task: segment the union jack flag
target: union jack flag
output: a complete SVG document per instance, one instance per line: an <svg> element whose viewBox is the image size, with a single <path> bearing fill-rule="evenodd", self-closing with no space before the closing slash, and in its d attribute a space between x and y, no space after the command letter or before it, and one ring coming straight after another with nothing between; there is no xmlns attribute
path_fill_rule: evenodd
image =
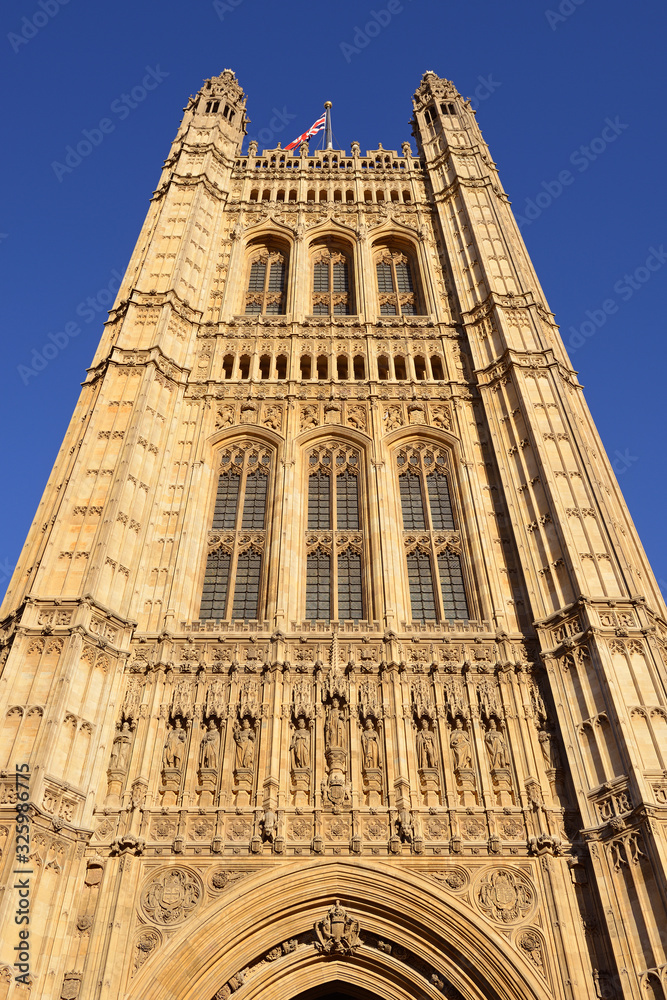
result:
<svg viewBox="0 0 667 1000"><path fill-rule="evenodd" d="M292 142L283 148L287 151L291 150L298 146L320 131L325 128L326 113L313 123L309 130L308 130L299 136Z"/></svg>

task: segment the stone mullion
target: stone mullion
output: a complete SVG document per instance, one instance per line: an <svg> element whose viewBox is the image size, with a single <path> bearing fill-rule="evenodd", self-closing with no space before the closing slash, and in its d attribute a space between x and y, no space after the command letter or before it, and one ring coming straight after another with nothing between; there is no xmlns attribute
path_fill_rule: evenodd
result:
<svg viewBox="0 0 667 1000"><path fill-rule="evenodd" d="M143 676L145 685L143 693L148 695L140 708L140 716L134 736L132 752L126 778L126 785L130 785L130 776L135 769L135 777L145 773L148 786L147 804L149 808L158 806L162 754L164 739L160 740L160 736L164 736L165 727L162 722L161 706L164 701L166 682L164 665L159 664L154 671ZM145 707L145 716L141 713Z"/></svg>
<svg viewBox="0 0 667 1000"><path fill-rule="evenodd" d="M40 746L40 760L45 761L53 761L61 733L63 720L68 708L68 700L72 695L72 680L76 675L83 645L83 630L78 629L71 635L71 642L64 645L58 661L58 667L54 674L53 694L45 711L40 728L48 734ZM44 789L44 770L38 774L39 768L33 765L34 782L31 792L34 801L41 802ZM62 776L54 776L62 780Z"/></svg>
<svg viewBox="0 0 667 1000"><path fill-rule="evenodd" d="M103 383L102 378L93 385L84 383L52 472L47 482L26 542L19 556L2 603L3 616L19 606L25 595L35 588L36 573L29 578L29 572L38 567L51 546L59 517L69 501L67 488L61 489L60 485L71 482L73 472L81 458L78 443L88 433L97 412L97 404L102 391ZM44 532L35 530L40 522L49 525Z"/></svg>
<svg viewBox="0 0 667 1000"><path fill-rule="evenodd" d="M97 530L90 551L89 565L81 581L81 593L92 593L104 606L109 602L95 592L99 589L104 571L104 561L112 537L124 490L132 465L132 458L137 453L139 437L144 426L151 424L146 419L146 409L155 374L153 365L143 367L143 379L136 395L132 421L127 423L127 429L116 461L115 475L104 505L104 518Z"/></svg>
<svg viewBox="0 0 667 1000"><path fill-rule="evenodd" d="M245 270L245 250L244 243L238 230L243 230L243 211L240 209L236 226L230 234L231 242L226 282L223 287L223 296L220 303L219 317L221 322L225 322L237 313L245 313L245 294L246 290L244 286ZM239 358L240 352L238 349L235 353L233 379L239 379ZM237 304L240 308L236 308Z"/></svg>
<svg viewBox="0 0 667 1000"><path fill-rule="evenodd" d="M226 707L226 724L223 730L221 741L221 776L219 804L223 811L229 813L234 803L233 787L234 783L233 774L235 767L235 743L233 733L234 723L238 721L239 692L238 671L232 671L228 691L228 701ZM235 660L238 655L235 651Z"/></svg>
<svg viewBox="0 0 667 1000"><path fill-rule="evenodd" d="M208 237L202 237L208 239L208 245L205 251L204 264L200 273L200 286L199 301L195 307L199 312L202 318L206 316L214 279L219 259L219 252L225 243L225 222L227 218L226 192L216 193L216 207L214 220L210 225L210 233ZM231 170L227 170L227 186L229 185ZM208 190L210 195L214 189L211 186Z"/></svg>
<svg viewBox="0 0 667 1000"><path fill-rule="evenodd" d="M385 669L382 679L385 760L387 785L386 790L386 806L389 811L395 808L396 798L396 786L400 778L400 771L397 776L396 766L400 753L400 746L398 730L398 721L402 714L402 710L398 704L396 696L397 686L400 691L400 682L395 664L390 661L390 665ZM393 654L387 649L387 653L391 658Z"/></svg>
<svg viewBox="0 0 667 1000"><path fill-rule="evenodd" d="M397 503L397 471L394 466L393 453L384 445L376 444L382 440L382 418L381 407L376 400L371 405L371 426L376 454L373 460L374 477L371 509L377 508L377 523L375 537L373 538L375 557L380 574L375 574L376 578L382 580L382 590L379 607L386 628L396 628L398 622L409 617L409 606L406 613L404 605L406 569L403 548L402 524Z"/></svg>
<svg viewBox="0 0 667 1000"><path fill-rule="evenodd" d="M473 405L467 401L453 399L450 403L461 446L458 472L461 492L463 555L467 547L471 556L470 581L478 590L478 604L481 619L487 618L493 621L496 627L507 627L502 585L498 563L502 560L506 565L502 545L498 545L498 556L492 557L496 540L488 525L488 520L480 515L485 509L483 494L482 479L486 472L479 473L480 463L475 463L475 447L478 443L476 431L471 430L471 418L474 423L475 413ZM500 532L496 529L499 541Z"/></svg>
<svg viewBox="0 0 667 1000"><path fill-rule="evenodd" d="M654 606L662 611L664 602L658 589L652 587L653 574L634 527L606 454L604 446L592 423L590 413L579 391L575 401L568 406L562 399L564 388L557 384L556 389L562 390L556 394L562 406L565 423L572 438L572 444L591 505L595 507L599 513L598 521L602 538L606 541L606 549L612 559L616 558L616 574L620 590L625 589L627 594L652 591ZM577 409L585 421L587 434L591 436L597 446L597 456L593 458L590 445L586 440L577 417ZM639 562L645 574L640 578L632 566ZM616 527L615 520L626 523L627 535ZM607 498L601 480L606 481L611 499ZM623 554L623 563L618 557L619 552Z"/></svg>
<svg viewBox="0 0 667 1000"><path fill-rule="evenodd" d="M117 711L116 705L124 686L124 666L127 658L122 654L112 657L103 682L99 703L103 706L99 719L92 723L93 729L88 752L88 759L83 770L80 786L86 788L95 787L95 774L104 775L108 743L109 737L113 738L115 718ZM80 823L90 826L94 802L90 796L85 803ZM100 793L104 792L102 779L100 785Z"/></svg>
<svg viewBox="0 0 667 1000"><path fill-rule="evenodd" d="M492 387L486 386L483 395L484 404L492 435L496 440L499 477L503 487L510 518L513 522L515 539L520 555L522 549L530 555L532 565L527 567L524 555L522 559L527 588L535 594L536 598L531 611L538 618L549 614L572 599L572 584L568 576L569 592L564 593L556 572L552 573L557 598L556 605L540 580L540 570L547 569L543 565L544 558L548 558L550 571L554 548L549 542L549 532L538 524L531 534L528 530L527 519L532 516L519 490L524 484L507 447L512 439L507 431L512 428L515 441L517 437L515 425L506 420L507 430L501 425L499 405L493 402ZM549 515L558 544L557 552L564 557L573 556L575 546L565 519L554 517L558 506L555 496L549 488L548 477L552 472L547 462L545 450L536 440L542 434L529 415L526 401L517 384L518 380L513 379L512 383L529 436L527 447L530 451L544 490L546 509L540 513L542 517ZM511 400L506 396L506 414L511 410ZM542 539L544 555L539 552L538 539ZM517 452L522 449L518 442L510 446ZM522 461L523 472L527 473L526 461ZM570 572L575 567L569 558Z"/></svg>

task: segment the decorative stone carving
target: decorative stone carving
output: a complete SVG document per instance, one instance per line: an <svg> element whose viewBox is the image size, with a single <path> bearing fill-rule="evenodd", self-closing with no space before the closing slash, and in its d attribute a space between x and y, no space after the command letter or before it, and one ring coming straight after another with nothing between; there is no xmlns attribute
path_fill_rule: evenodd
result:
<svg viewBox="0 0 667 1000"><path fill-rule="evenodd" d="M492 872L487 873L479 884L477 891L477 901L481 910L492 919L507 924L524 918L533 906L534 898L534 893L531 887L517 873L510 869L499 869Z"/></svg>
<svg viewBox="0 0 667 1000"><path fill-rule="evenodd" d="M202 895L202 887L198 878L188 869L176 867L161 870L144 887L141 894L140 903L142 910L149 920L166 925L180 923L190 915L197 905Z"/></svg>
<svg viewBox="0 0 667 1000"><path fill-rule="evenodd" d="M255 742L256 737L251 725L250 721L247 717L242 720L241 724L235 722L233 730L233 735L236 746L235 761L235 767L236 771L244 771L248 770L252 771L254 764Z"/></svg>
<svg viewBox="0 0 667 1000"><path fill-rule="evenodd" d="M158 948L161 943L161 936L158 931L151 929L142 931L135 944L135 951L132 974L134 976L139 970L154 951Z"/></svg>
<svg viewBox="0 0 667 1000"><path fill-rule="evenodd" d="M129 763L129 759L132 745L133 735L130 728L130 723L125 720L122 724L114 739L110 758L109 769L114 770L126 771Z"/></svg>
<svg viewBox="0 0 667 1000"><path fill-rule="evenodd" d="M306 720L301 716L297 721L296 727L290 745L291 764L293 771L310 768L310 749L311 737L306 725Z"/></svg>
<svg viewBox="0 0 667 1000"><path fill-rule="evenodd" d="M163 768L181 770L185 748L186 734L182 726L181 719L177 717L174 722L174 727L168 733L167 739L164 746L163 759Z"/></svg>
<svg viewBox="0 0 667 1000"><path fill-rule="evenodd" d="M498 730L496 720L492 717L489 722L489 727L484 739L490 762L492 768L507 768L509 764L509 758L506 741L501 732Z"/></svg>
<svg viewBox="0 0 667 1000"><path fill-rule="evenodd" d="M463 727L463 723L460 717L456 717L455 726L450 738L450 745L453 755L455 769L465 769L470 768L472 757L471 746L469 736Z"/></svg>
<svg viewBox="0 0 667 1000"><path fill-rule="evenodd" d="M435 738L434 733L430 730L428 718L421 718L420 725L416 738L417 755L418 765L420 769L435 769L437 766L437 756Z"/></svg>
<svg viewBox="0 0 667 1000"><path fill-rule="evenodd" d="M215 720L209 718L208 727L202 738L200 749L200 768L205 769L217 769L218 765L220 739Z"/></svg>
<svg viewBox="0 0 667 1000"><path fill-rule="evenodd" d="M348 956L353 954L360 946L362 942L359 936L360 922L350 917L337 899L323 919L315 923L314 928L317 939L315 946L317 950L326 955Z"/></svg>
<svg viewBox="0 0 667 1000"><path fill-rule="evenodd" d="M362 767L364 771L378 769L381 763L381 759L379 737L371 718L367 718L361 736L362 758Z"/></svg>

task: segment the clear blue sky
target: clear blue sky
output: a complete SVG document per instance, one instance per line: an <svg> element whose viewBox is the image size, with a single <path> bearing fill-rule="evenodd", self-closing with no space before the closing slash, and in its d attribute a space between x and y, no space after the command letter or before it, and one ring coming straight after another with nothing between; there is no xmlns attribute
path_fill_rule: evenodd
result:
<svg viewBox="0 0 667 1000"><path fill-rule="evenodd" d="M524 228L525 239L549 301L567 341L587 322L572 358L653 567L667 593L667 545L664 528L665 461L665 261L649 254L667 244L664 177L667 148L664 123L667 15L664 4L642 0L568 0L500 3L496 0L392 0L390 20L386 2L278 3L261 0L178 0L90 3L79 0L16 0L3 6L0 39L5 149L0 165L4 196L0 222L2 366L0 399L6 461L0 523L0 590L18 556L99 337L113 270L124 271L186 101L205 78L231 66L247 93L252 135L270 129L275 107L291 120L269 143L288 142L320 115L323 100L333 100L334 134L341 145L397 148L409 136L410 98L425 70L453 79L462 93L479 96L478 119L517 214L534 216ZM82 331L25 384L19 371L72 322ZM52 168L105 117L114 126L69 174ZM364 32L374 10L384 26ZM149 66L154 90L140 90ZM565 170L569 180L559 193L559 176Z"/></svg>

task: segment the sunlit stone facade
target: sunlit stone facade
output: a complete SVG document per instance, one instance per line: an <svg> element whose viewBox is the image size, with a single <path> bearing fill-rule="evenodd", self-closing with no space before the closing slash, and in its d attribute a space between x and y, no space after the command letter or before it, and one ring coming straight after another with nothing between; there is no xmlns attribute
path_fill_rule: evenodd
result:
<svg viewBox="0 0 667 1000"><path fill-rule="evenodd" d="M667 731L664 606L470 106L449 82L427 72L413 98L413 143L396 150L243 150L246 97L228 69L190 99L3 607L1 771L2 914L0 998L66 1000L290 1000L337 995L374 1000L582 1000L666 997ZM30 885L30 974L15 981L21 895L14 871L24 865ZM16 767L29 765L30 845L16 839Z"/></svg>

